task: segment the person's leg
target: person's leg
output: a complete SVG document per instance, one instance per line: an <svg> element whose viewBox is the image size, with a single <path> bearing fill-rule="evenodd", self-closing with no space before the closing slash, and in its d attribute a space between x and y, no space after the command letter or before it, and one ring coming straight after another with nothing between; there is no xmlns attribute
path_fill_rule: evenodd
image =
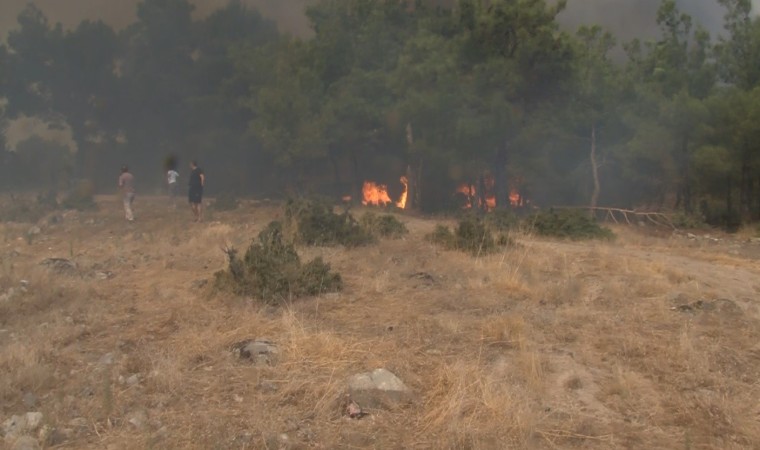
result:
<svg viewBox="0 0 760 450"><path fill-rule="evenodd" d="M198 222L201 222L203 219L203 210L202 201L201 201L197 204L198 212Z"/></svg>
<svg viewBox="0 0 760 450"><path fill-rule="evenodd" d="M123 199L123 203L125 212L125 216L126 220L131 221L133 220L132 205L133 194L125 194L124 198Z"/></svg>

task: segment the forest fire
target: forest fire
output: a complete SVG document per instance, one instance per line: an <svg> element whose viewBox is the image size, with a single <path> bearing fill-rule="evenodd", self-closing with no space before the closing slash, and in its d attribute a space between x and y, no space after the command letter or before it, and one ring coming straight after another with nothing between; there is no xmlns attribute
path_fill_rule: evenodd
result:
<svg viewBox="0 0 760 450"><path fill-rule="evenodd" d="M401 209L405 209L407 201L408 191L408 179L404 176L403 175L400 179L401 184L405 187L402 193L398 202L396 202L396 206Z"/></svg>
<svg viewBox="0 0 760 450"><path fill-rule="evenodd" d="M392 204L401 209L405 209L406 207L408 194L408 180L405 176L401 176L400 181L403 186L403 191L400 196L398 201L394 202L391 198L387 189L387 185L376 183L372 181L365 181L363 184L362 193L363 195L362 204L366 206L386 206Z"/></svg>
<svg viewBox="0 0 760 450"><path fill-rule="evenodd" d="M384 206L392 202L388 194L386 185L379 184L369 181L365 181L362 188L363 198L362 203L363 205Z"/></svg>
<svg viewBox="0 0 760 450"><path fill-rule="evenodd" d="M467 183L463 183L457 188L456 192L465 195L465 202L462 208L465 209L471 209L474 204L481 208L482 204L482 200L478 195L474 185ZM485 205L485 211L493 211L496 207L496 198L494 194L488 192L486 188Z"/></svg>
<svg viewBox="0 0 760 450"><path fill-rule="evenodd" d="M512 207L516 207L523 206L523 200L518 190L513 188L514 189L511 189L509 197L510 203Z"/></svg>

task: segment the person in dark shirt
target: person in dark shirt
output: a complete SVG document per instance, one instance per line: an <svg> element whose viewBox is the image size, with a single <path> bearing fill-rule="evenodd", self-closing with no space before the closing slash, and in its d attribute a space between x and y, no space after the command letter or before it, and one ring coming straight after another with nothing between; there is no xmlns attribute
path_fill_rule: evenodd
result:
<svg viewBox="0 0 760 450"><path fill-rule="evenodd" d="M194 215L195 222L201 222L203 217L202 204L203 191L205 183L205 175L202 169L198 167L197 162L193 160L190 164L191 172L189 178L189 194L188 196L190 205Z"/></svg>

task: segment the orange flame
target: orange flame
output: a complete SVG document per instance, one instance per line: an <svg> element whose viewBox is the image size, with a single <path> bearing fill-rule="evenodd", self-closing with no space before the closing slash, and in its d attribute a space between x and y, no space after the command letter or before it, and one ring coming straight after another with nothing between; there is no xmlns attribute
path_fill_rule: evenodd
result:
<svg viewBox="0 0 760 450"><path fill-rule="evenodd" d="M403 175L400 179L401 184L405 187L398 202L396 202L396 206L401 209L405 209L408 193L408 179L404 176Z"/></svg>
<svg viewBox="0 0 760 450"><path fill-rule="evenodd" d="M362 204L364 205L385 206L392 202L387 191L387 186L379 184L369 181L365 181L363 185L363 197Z"/></svg>
<svg viewBox="0 0 760 450"><path fill-rule="evenodd" d="M468 209L472 208L472 200L476 194L474 186L467 183L463 183L458 186L456 192L459 193L464 194L466 201L462 209Z"/></svg>
<svg viewBox="0 0 760 450"><path fill-rule="evenodd" d="M513 188L510 192L509 198L511 206L515 207L522 206L522 200L523 200L518 190Z"/></svg>

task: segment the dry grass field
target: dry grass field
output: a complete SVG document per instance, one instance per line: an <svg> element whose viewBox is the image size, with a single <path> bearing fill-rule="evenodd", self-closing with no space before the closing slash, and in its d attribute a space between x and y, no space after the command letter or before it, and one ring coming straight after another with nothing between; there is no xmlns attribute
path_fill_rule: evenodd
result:
<svg viewBox="0 0 760 450"><path fill-rule="evenodd" d="M31 224L2 223L0 229L0 423L29 412L42 412L42 422L28 433L44 448L141 449L309 449L558 449L738 449L760 448L760 244L723 235L719 241L650 233L636 228L616 228L615 242L567 242L517 235L515 247L483 258L439 249L422 238L442 221L399 215L411 232L404 238L362 248L298 248L303 256L322 256L345 279L343 292L295 300L282 307L262 306L252 300L213 291L213 273L226 266L225 245L243 249L269 221L283 214L277 205L246 203L236 211L212 214L203 224L190 223L190 210L168 210L162 198L136 200L136 223L125 223L116 198L102 197L98 213L67 212L41 222L39 234L28 235ZM356 419L347 417L341 404L349 376L378 368L388 368L413 390L412 401ZM277 360L261 366L242 361L230 350L236 342L263 337L279 345ZM10 448L36 448L34 442L10 433L0 444ZM41 266L46 257L75 261L76 268Z"/></svg>

